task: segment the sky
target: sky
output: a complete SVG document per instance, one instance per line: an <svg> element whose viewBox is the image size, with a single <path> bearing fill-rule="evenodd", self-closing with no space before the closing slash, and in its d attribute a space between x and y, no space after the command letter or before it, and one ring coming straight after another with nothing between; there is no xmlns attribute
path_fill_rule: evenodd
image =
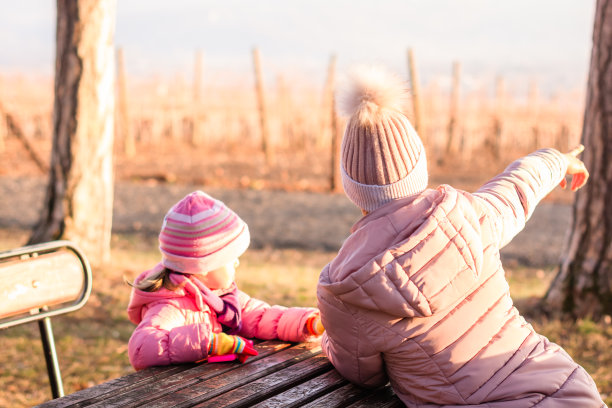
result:
<svg viewBox="0 0 612 408"><path fill-rule="evenodd" d="M323 83L331 54L336 56L340 74L356 64L380 64L400 74L407 74L407 49L413 49L420 79L425 83L434 79L444 81L450 77L453 61L462 64L462 84L466 86L501 76L517 83L536 81L543 90L585 87L590 57L595 0L351 0L172 0L119 0L117 6L115 44L123 49L127 75L144 77L182 75L189 79L192 75L196 50L202 51L204 75L211 80L223 76L250 81L252 76L252 48L260 49L263 70L268 75L287 74ZM55 0L0 0L0 73L53 74L55 46Z"/></svg>

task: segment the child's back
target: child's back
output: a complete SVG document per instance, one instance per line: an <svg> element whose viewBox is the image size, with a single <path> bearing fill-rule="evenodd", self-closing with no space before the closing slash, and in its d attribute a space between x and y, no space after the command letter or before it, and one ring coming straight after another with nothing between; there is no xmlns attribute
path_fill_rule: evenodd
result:
<svg viewBox="0 0 612 408"><path fill-rule="evenodd" d="M513 306L498 251L522 229L538 201L563 179L568 165L566 157L553 149L542 150L515 162L503 173L472 195L444 185L434 190L421 189L405 195L366 189L377 183L366 183L366 171L352 160L377 149L363 148L365 133L350 121L343 143L345 192L355 202L369 204L368 215L357 223L336 258L322 271L318 288L319 307L327 333L323 339L324 350L337 369L352 382L375 387L390 380L395 391L408 406L458 406L527 407L534 406L599 407L603 404L591 377L560 348L535 332ZM395 146L404 130L405 146L419 146L420 142L411 128L401 128L406 122L394 111L368 116L367 129L376 129L381 156L392 156L403 149ZM425 159L422 150L414 154L413 170ZM399 181L414 186L409 170ZM351 151L351 146L361 146L360 152ZM393 136L381 142L386 131ZM386 123L392 123L401 129L391 129ZM389 157L379 161L383 168ZM376 126L376 119L381 117L382 125Z"/></svg>

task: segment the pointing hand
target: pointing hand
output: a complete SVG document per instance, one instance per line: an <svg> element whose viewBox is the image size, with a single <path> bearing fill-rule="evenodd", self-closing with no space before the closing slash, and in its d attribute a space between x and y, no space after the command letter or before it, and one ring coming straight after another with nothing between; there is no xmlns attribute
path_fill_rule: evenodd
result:
<svg viewBox="0 0 612 408"><path fill-rule="evenodd" d="M571 191L575 191L584 186L589 178L589 173L584 164L577 156L584 150L584 146L581 144L564 154L568 162L568 167L565 175L572 175L571 187ZM563 188L567 187L567 182L564 178L559 185Z"/></svg>

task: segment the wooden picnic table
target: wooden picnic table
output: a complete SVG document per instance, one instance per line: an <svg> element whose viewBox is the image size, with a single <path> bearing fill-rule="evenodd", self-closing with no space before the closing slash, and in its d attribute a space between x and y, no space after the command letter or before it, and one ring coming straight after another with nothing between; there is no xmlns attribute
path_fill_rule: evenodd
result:
<svg viewBox="0 0 612 408"><path fill-rule="evenodd" d="M138 406L155 407L257 407L404 407L389 385L374 390L357 387L341 377L321 351L319 342L303 343L290 343L279 341L265 341L255 345L260 355L250 358L243 364L237 362L186 364L149 368L43 403L39 407L134 407Z"/></svg>

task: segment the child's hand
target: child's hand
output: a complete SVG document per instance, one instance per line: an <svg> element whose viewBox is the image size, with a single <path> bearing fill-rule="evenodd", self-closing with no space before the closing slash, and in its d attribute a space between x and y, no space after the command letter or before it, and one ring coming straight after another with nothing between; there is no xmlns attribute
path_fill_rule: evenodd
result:
<svg viewBox="0 0 612 408"><path fill-rule="evenodd" d="M577 156L584 150L584 146L580 144L569 152L564 154L568 162L568 167L565 175L572 175L571 188L572 192L577 190L585 185L589 177L589 173L584 164ZM567 184L565 178L561 181L560 186L563 188L565 188Z"/></svg>
<svg viewBox="0 0 612 408"><path fill-rule="evenodd" d="M304 332L310 335L318 336L322 335L325 330L323 326L319 315L313 315L307 319L304 329Z"/></svg>
<svg viewBox="0 0 612 408"><path fill-rule="evenodd" d="M209 356L218 356L236 354L240 362L244 362L248 357L258 355L258 352L253 347L251 342L239 336L225 334L222 332L220 333L216 333L211 336L211 340L208 352Z"/></svg>

